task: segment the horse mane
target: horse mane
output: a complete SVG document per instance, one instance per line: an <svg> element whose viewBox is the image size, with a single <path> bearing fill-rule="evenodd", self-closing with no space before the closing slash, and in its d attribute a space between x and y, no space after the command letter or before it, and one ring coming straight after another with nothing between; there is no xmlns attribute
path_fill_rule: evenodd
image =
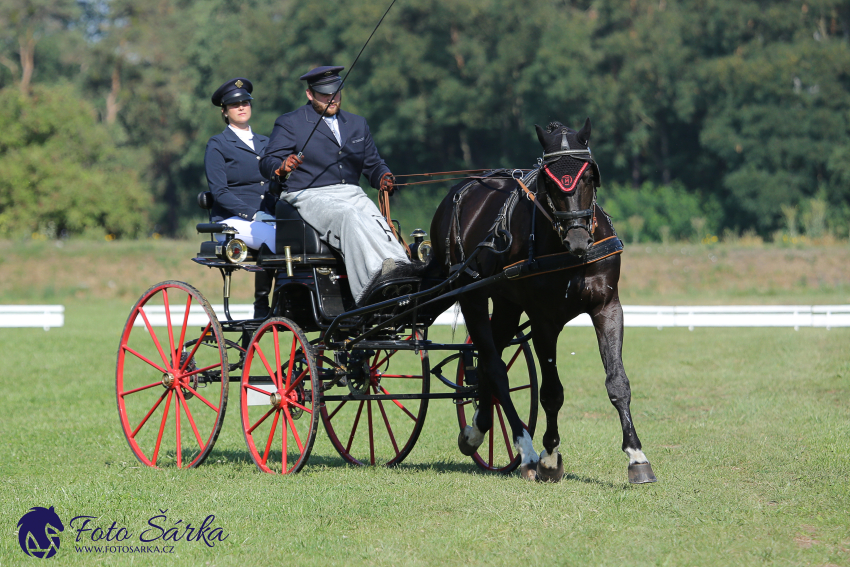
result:
<svg viewBox="0 0 850 567"><path fill-rule="evenodd" d="M551 133L556 130L559 130L565 127L561 122L557 121L553 121L548 124L547 128L546 133Z"/></svg>

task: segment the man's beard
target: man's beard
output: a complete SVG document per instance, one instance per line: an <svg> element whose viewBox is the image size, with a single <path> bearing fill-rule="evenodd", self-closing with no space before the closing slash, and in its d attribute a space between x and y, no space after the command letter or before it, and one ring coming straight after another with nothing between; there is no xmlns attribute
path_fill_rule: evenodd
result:
<svg viewBox="0 0 850 567"><path fill-rule="evenodd" d="M332 116L338 113L341 108L341 101L337 101L335 108L329 108L326 112L324 108L328 107L328 104L322 103L314 98L311 102L312 107L317 114L322 115L324 111L324 116Z"/></svg>

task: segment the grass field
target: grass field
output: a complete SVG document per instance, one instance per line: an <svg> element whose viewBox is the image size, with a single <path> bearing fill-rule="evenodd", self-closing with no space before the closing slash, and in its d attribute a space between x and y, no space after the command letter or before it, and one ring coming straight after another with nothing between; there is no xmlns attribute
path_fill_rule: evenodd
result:
<svg viewBox="0 0 850 567"><path fill-rule="evenodd" d="M321 430L308 467L298 475L278 477L257 472L246 451L238 420L237 387L233 387L224 430L206 464L192 470L142 468L132 457L118 425L114 389L115 350L130 303L117 299L68 301L65 327L47 332L37 329L0 329L5 355L0 381L4 403L0 429L0 511L4 535L0 540L0 566L30 563L17 544L16 523L31 506L53 506L66 525L54 564L181 565L510 565L517 564L600 565L850 565L850 386L849 329L787 329L627 329L623 358L633 386L633 419L660 482L652 485L629 486L616 413L606 398L602 368L591 329L569 328L561 335L559 361L567 398L559 419L568 476L558 485L529 484L512 475L483 474L456 449L457 422L451 402L433 401L421 438L408 459L396 469L345 466ZM97 527L127 527L136 546L150 518L162 514L155 522L165 530L191 522L196 527L211 513L227 539L211 548L197 541L157 542L144 545L173 545L173 554L77 552L69 520L78 515L97 516ZM449 329L440 329L438 338L449 339Z"/></svg>
<svg viewBox="0 0 850 567"><path fill-rule="evenodd" d="M578 565L850 565L850 329L626 329L624 359L633 387L633 419L660 482L652 485L629 486L616 413L608 402L595 337L590 329L566 328L559 342L559 366L567 397L559 419L567 476L559 485L528 484L517 477L483 473L456 449L456 408L446 400L432 401L421 438L404 464L394 469L346 466L321 428L308 467L298 475L279 477L258 473L247 452L239 422L238 388L234 385L222 434L206 463L194 470L154 470L138 466L121 432L115 405L115 359L120 331L135 299L156 280L175 279L191 282L214 303L221 301L219 274L190 262L198 243L182 241L5 243L9 251L0 262L0 303L60 303L66 305L66 326L46 332L39 329L0 329L5 363L0 375L4 404L0 427L0 566L29 563L18 544L16 523L32 506L54 507L66 526L55 564L298 565L507 565L516 563ZM725 245L627 246L621 282L622 302L633 304L850 304L850 246L843 243L821 248ZM96 516L91 526L126 528L133 537L117 545L173 546L172 553L75 551L75 545L93 545L87 532L77 544L69 520L80 515ZM210 547L194 540L139 542L140 533L161 534L147 520L166 529L200 525L211 513L226 540ZM249 301L252 281L244 276L235 278L234 301ZM450 340L448 328L434 328L431 339ZM442 357L431 353L432 368Z"/></svg>

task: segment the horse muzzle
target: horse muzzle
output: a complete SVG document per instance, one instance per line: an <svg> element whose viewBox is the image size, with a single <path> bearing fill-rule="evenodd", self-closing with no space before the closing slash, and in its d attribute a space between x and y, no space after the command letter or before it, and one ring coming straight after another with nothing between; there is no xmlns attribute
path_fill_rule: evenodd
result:
<svg viewBox="0 0 850 567"><path fill-rule="evenodd" d="M561 240L568 252L579 258L584 258L589 248L594 242L590 226L593 221L593 208L577 211L553 212L559 224L566 221L566 226L559 226L558 231L561 237ZM586 223L583 219L587 219Z"/></svg>

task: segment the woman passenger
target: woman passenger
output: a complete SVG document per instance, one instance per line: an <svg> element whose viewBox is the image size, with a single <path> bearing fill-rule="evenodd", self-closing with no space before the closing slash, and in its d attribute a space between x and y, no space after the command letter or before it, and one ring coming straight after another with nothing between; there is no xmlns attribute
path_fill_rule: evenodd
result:
<svg viewBox="0 0 850 567"><path fill-rule="evenodd" d="M274 220L273 216L261 210L263 199L268 187L268 181L259 172L259 162L268 141L268 137L254 134L249 124L251 117L253 84L246 78L237 78L226 82L217 89L211 98L213 105L220 107L222 117L227 126L223 132L210 138L206 147L204 162L207 181L214 198L214 203L211 212L211 221L225 224L237 230L237 236L250 248L257 250L264 244L275 253L275 224L261 221ZM268 298L272 284L272 277L268 272L256 272L255 287L254 318L265 318L269 312Z"/></svg>

